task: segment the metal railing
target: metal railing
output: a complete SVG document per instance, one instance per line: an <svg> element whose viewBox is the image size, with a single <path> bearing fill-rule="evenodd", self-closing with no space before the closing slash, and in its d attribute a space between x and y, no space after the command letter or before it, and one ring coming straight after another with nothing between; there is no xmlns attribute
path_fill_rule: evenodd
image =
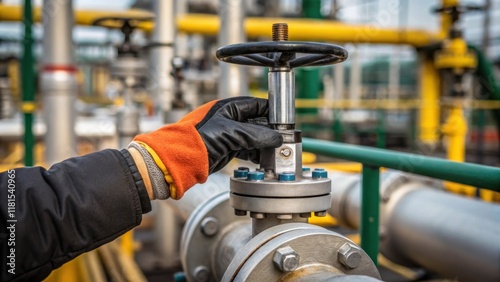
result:
<svg viewBox="0 0 500 282"><path fill-rule="evenodd" d="M303 138L303 151L305 151L346 160L362 163L363 167L362 173L361 222L360 234L361 238L361 246L376 264L379 250L379 204L380 200L379 185L380 176L379 171L381 167L402 171L438 179L460 183L494 191L500 192L500 168L468 163L462 163L431 157L414 154L397 152L387 150L307 138Z"/></svg>

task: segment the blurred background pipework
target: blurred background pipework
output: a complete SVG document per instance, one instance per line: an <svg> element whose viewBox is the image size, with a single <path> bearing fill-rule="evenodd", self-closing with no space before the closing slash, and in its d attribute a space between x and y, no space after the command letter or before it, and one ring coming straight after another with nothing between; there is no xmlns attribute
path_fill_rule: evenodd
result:
<svg viewBox="0 0 500 282"><path fill-rule="evenodd" d="M135 135L178 121L191 110L211 100L246 95L288 103L278 121L293 117L293 121L272 124L281 133L293 136L286 149L261 151L268 162L260 167L237 159L189 191L181 200L153 201L153 211L143 217L143 224L112 242L82 255L53 272L45 281L253 281L279 278L283 281L454 281L500 281L500 0L189 0L71 1L49 0L0 0L0 169L38 165L46 167L68 158L107 148L125 148ZM292 70L291 63L302 56L272 49L283 65L243 66L220 57L220 47L246 42L294 42L298 41L340 45L349 53L348 59L339 55L334 65L305 66ZM295 197L287 213L266 207L263 201L250 203L263 212L236 208L249 205L251 195L237 203L234 196L238 184L251 192L262 179L262 189L288 189L292 182L328 193L328 205L302 211L298 203L300 197L310 199L306 204L315 205L311 191ZM279 158L293 156L293 177L279 170ZM331 250L336 256L325 258L321 250Z"/></svg>

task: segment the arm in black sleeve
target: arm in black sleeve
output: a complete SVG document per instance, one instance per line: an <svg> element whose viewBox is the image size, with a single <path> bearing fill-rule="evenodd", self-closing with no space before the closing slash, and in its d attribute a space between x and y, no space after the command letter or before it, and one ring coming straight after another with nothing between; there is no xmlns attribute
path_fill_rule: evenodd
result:
<svg viewBox="0 0 500 282"><path fill-rule="evenodd" d="M48 171L40 167L14 169L0 173L0 217L1 281L39 281L45 278L51 271L81 254L109 242L141 223L142 213L151 211L151 205L143 181L131 156L126 150L105 150L84 156L72 158L54 165ZM12 250L15 257L12 261ZM11 266L15 266L13 272ZM14 208L12 202L16 203Z"/></svg>

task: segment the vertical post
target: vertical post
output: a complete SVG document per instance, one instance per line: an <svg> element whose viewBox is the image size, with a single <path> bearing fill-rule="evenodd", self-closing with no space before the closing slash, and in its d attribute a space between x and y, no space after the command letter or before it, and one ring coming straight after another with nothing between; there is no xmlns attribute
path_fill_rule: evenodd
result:
<svg viewBox="0 0 500 282"><path fill-rule="evenodd" d="M244 25L245 13L245 1L241 0L219 0L220 30L218 40L218 45L223 46L231 44L240 43L246 41ZM218 97L219 99L238 96L244 96L248 95L246 73L243 66L219 62L220 74L218 89Z"/></svg>
<svg viewBox="0 0 500 282"><path fill-rule="evenodd" d="M380 199L379 184L380 179L379 168L363 164L362 175L362 187L361 194L362 192L361 213L361 246L363 249L377 266L377 258L379 250L379 203Z"/></svg>
<svg viewBox="0 0 500 282"><path fill-rule="evenodd" d="M420 64L419 69L419 77L420 81L419 86L419 95L421 100L421 104L419 110L419 141L432 146L436 145L439 140L440 114L439 97L440 99L440 89L439 74L434 65L432 59L422 53L419 59Z"/></svg>
<svg viewBox="0 0 500 282"><path fill-rule="evenodd" d="M382 109L378 109L377 112L378 119L377 124L377 137L376 142L377 148L385 148L386 146L386 130L385 125L386 127L385 118L385 111Z"/></svg>
<svg viewBox="0 0 500 282"><path fill-rule="evenodd" d="M44 138L46 148L45 155L45 163L50 166L52 164L74 156L76 152L76 137L75 128L76 118L75 103L78 90L76 78L76 69L74 54L74 48L72 40L74 20L72 1L44 0L42 9L43 31L43 45L42 68L40 75L40 86L43 100L44 118L47 131Z"/></svg>
<svg viewBox="0 0 500 282"><path fill-rule="evenodd" d="M152 47L150 47L150 63L152 74L152 91L153 101L157 101L160 106L159 112L165 122L165 113L170 111L172 107L172 102L174 98L174 80L171 75L172 69L172 60L174 56L175 28L174 1L166 1L156 0L152 2L155 15L155 23L151 39Z"/></svg>
<svg viewBox="0 0 500 282"><path fill-rule="evenodd" d="M34 88L35 83L33 50L32 47L33 43L32 30L32 5L31 0L24 0L24 11L23 20L25 31L24 30L23 51L21 70L22 76L22 98L23 102L22 106L22 110L24 114L24 162L25 166L34 166L33 150L35 140L32 127L33 127L33 113L35 109L34 96L35 89Z"/></svg>
<svg viewBox="0 0 500 282"><path fill-rule="evenodd" d="M297 96L302 99L318 99L320 90L320 71L318 67L305 67L297 70L299 82L299 86ZM323 18L321 14L321 0L309 0L305 1L302 1L302 5L303 17L308 18L315 19L319 19ZM318 109L314 108L306 108L304 109L298 109L297 113L303 114L318 115Z"/></svg>

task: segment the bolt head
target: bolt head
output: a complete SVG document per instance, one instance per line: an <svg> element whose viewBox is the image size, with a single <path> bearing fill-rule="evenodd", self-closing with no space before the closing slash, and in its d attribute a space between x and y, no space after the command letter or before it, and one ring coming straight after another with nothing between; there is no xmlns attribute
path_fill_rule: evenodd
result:
<svg viewBox="0 0 500 282"><path fill-rule="evenodd" d="M282 148L280 152L282 156L286 157L290 157L292 154L292 150L289 148Z"/></svg>
<svg viewBox="0 0 500 282"><path fill-rule="evenodd" d="M300 256L289 246L286 246L277 250L276 251L274 255L273 260L274 263L281 271L286 272L290 272L296 270L299 265L300 260Z"/></svg>
<svg viewBox="0 0 500 282"><path fill-rule="evenodd" d="M245 216L247 215L247 211L243 210L235 209L234 212L235 215L238 216Z"/></svg>
<svg viewBox="0 0 500 282"><path fill-rule="evenodd" d="M233 176L235 178L247 178L248 174L248 170L236 169L235 171L234 169Z"/></svg>
<svg viewBox="0 0 500 282"><path fill-rule="evenodd" d="M219 223L217 219L213 217L206 217L208 218L204 218L201 223L201 230L203 234L207 236L211 236L215 235L218 231L219 227Z"/></svg>
<svg viewBox="0 0 500 282"><path fill-rule="evenodd" d="M295 181L296 178L294 173L290 172L284 172L279 174L278 175L278 181Z"/></svg>
<svg viewBox="0 0 500 282"><path fill-rule="evenodd" d="M256 219L262 219L266 218L266 214L262 213L254 212L250 212L250 217Z"/></svg>
<svg viewBox="0 0 500 282"><path fill-rule="evenodd" d="M197 266L193 272L193 278L198 282L205 282L210 280L210 270L205 266Z"/></svg>
<svg viewBox="0 0 500 282"><path fill-rule="evenodd" d="M256 181L263 180L264 180L264 172L258 171L251 171L253 172L248 172L247 179L248 180Z"/></svg>
<svg viewBox="0 0 500 282"><path fill-rule="evenodd" d="M349 243L344 243L346 244L342 245L338 252L338 261L346 267L352 269L353 269L359 266L361 262L361 254L359 248Z"/></svg>
<svg viewBox="0 0 500 282"><path fill-rule="evenodd" d="M328 176L328 172L323 169L319 168L317 168L312 171L312 178L315 179L327 178Z"/></svg>
<svg viewBox="0 0 500 282"><path fill-rule="evenodd" d="M317 211L313 213L315 214L314 215L317 217L325 217L327 215L327 211Z"/></svg>

